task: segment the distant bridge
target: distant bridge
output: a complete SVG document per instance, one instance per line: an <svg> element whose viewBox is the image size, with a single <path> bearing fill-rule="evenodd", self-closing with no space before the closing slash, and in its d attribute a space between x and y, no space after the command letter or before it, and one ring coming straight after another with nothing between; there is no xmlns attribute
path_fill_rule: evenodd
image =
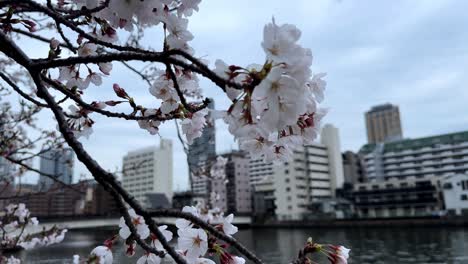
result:
<svg viewBox="0 0 468 264"><path fill-rule="evenodd" d="M81 229L101 227L113 227L118 228L120 217L91 217L87 218L81 217L73 218L67 217L63 219L52 219L42 220L39 218L40 223L40 227L44 227L49 228L55 225L61 228L74 229ZM252 222L252 217L248 215L246 216L235 216L232 223L238 226L250 226ZM166 225L175 225L175 220L178 218L172 217L152 217L159 225L165 224Z"/></svg>

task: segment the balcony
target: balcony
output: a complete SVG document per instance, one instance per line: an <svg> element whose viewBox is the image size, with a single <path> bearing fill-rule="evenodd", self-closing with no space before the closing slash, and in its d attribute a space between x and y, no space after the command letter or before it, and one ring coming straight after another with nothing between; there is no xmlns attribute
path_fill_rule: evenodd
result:
<svg viewBox="0 0 468 264"><path fill-rule="evenodd" d="M370 190L358 190L353 192L354 195L358 196L372 195L379 194L377 195L390 194L401 193L405 194L410 193L435 193L437 188L433 185L429 185L427 186L417 186L402 188L393 188Z"/></svg>
<svg viewBox="0 0 468 264"><path fill-rule="evenodd" d="M390 200L386 199L372 200L366 200L368 201L362 200L356 201L355 204L357 206L390 206L395 205L393 206L410 205L435 204L439 203L437 199L433 197L421 197L423 198L401 199L394 199Z"/></svg>
<svg viewBox="0 0 468 264"><path fill-rule="evenodd" d="M403 163L399 166L402 168L410 167L414 167L416 164L412 162L406 162L408 163Z"/></svg>
<svg viewBox="0 0 468 264"><path fill-rule="evenodd" d="M421 163L424 165L430 165L434 163L432 160L426 160Z"/></svg>

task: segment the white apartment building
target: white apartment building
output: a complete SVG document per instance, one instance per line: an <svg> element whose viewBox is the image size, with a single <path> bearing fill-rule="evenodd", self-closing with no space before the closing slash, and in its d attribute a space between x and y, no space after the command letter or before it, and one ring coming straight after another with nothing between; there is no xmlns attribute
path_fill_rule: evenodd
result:
<svg viewBox="0 0 468 264"><path fill-rule="evenodd" d="M444 207L448 215L461 215L468 216L468 174L456 174L458 175L447 176L441 180L441 184L444 202Z"/></svg>
<svg viewBox="0 0 468 264"><path fill-rule="evenodd" d="M439 193L439 177L431 176L418 177L412 176L410 177L403 177L399 178L395 177L380 181L374 181L363 183L358 183L354 185L353 195L355 211L359 218L391 218L414 217L423 217L439 215L442 209L442 203Z"/></svg>
<svg viewBox="0 0 468 264"><path fill-rule="evenodd" d="M254 205L255 209L263 210L267 211L272 210L271 205L272 198L274 201L274 208L276 217L280 220L299 220L309 213L312 204L335 197L335 192L337 188L342 188L344 181L341 153L339 143L338 129L330 125L325 125L322 130L321 143L317 143L302 147L303 148L294 152L293 157L290 162L286 162L280 166L272 164L265 163L261 160L251 160L249 166L250 179L255 189ZM258 203L270 203L268 205Z"/></svg>
<svg viewBox="0 0 468 264"><path fill-rule="evenodd" d="M468 173L468 131L463 132L454 133L422 138L401 140L389 143L367 144L361 148L360 154L363 159L363 166L364 172L369 180L382 180L394 177L432 177L430 176L443 177L458 174L464 174Z"/></svg>
<svg viewBox="0 0 468 264"><path fill-rule="evenodd" d="M149 206L146 200L145 194L152 193L161 193L165 194L169 202L172 201L173 191L173 160L172 141L170 140L161 139L160 145L159 147L153 146L140 149L129 152L123 159L123 173L122 186L140 202L147 206Z"/></svg>

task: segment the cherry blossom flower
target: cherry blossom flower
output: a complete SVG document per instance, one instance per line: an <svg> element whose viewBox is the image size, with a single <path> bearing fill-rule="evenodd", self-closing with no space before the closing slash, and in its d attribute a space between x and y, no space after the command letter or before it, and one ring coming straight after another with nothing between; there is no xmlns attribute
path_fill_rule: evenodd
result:
<svg viewBox="0 0 468 264"><path fill-rule="evenodd" d="M167 230L167 225L163 225L158 227L159 230L164 237L167 242L171 241L173 237L173 233L171 231ZM157 236L153 234L151 234L150 237L152 242L152 246L158 250L162 251L164 248Z"/></svg>
<svg viewBox="0 0 468 264"><path fill-rule="evenodd" d="M19 222L22 223L24 222L27 217L29 217L29 211L26 207L24 203L19 203L14 213L15 216L18 217Z"/></svg>
<svg viewBox="0 0 468 264"><path fill-rule="evenodd" d="M334 249L336 253L336 255L343 257L344 259L348 259L349 257L349 255L350 249L347 248L343 246L332 246L332 249Z"/></svg>
<svg viewBox="0 0 468 264"><path fill-rule="evenodd" d="M78 50L78 55L81 56L89 56L96 55L97 45L93 43L85 43L85 44L81 46Z"/></svg>
<svg viewBox="0 0 468 264"><path fill-rule="evenodd" d="M232 255L226 252L223 252L220 257L221 263L222 264L243 264L245 263L245 259L234 255Z"/></svg>
<svg viewBox="0 0 468 264"><path fill-rule="evenodd" d="M102 264L112 264L113 262L113 257L112 252L110 248L106 246L98 246L91 251L90 255L90 259L94 259L95 257L99 262L97 263Z"/></svg>
<svg viewBox="0 0 468 264"><path fill-rule="evenodd" d="M34 226L36 226L40 223L39 222L36 217L32 217L29 219L30 223Z"/></svg>
<svg viewBox="0 0 468 264"><path fill-rule="evenodd" d="M80 262L80 256L76 254L74 255L73 256L73 264L79 264Z"/></svg>
<svg viewBox="0 0 468 264"><path fill-rule="evenodd" d="M87 77L86 76L85 82L92 83L97 86L103 85L102 84L102 78L100 74L99 73L91 72L90 73Z"/></svg>
<svg viewBox="0 0 468 264"><path fill-rule="evenodd" d="M131 242L126 241L125 246L126 247L125 254L130 257L134 255L135 255L136 251L136 243L135 241L131 241Z"/></svg>
<svg viewBox="0 0 468 264"><path fill-rule="evenodd" d="M130 216L132 223L141 239L145 239L149 236L150 232L148 227L145 223L145 221L142 216L137 215L133 209L129 209L128 212ZM119 234L123 239L127 239L131 234L131 232L127 225L126 226L125 220L122 216L120 219L119 228L120 226Z"/></svg>
<svg viewBox="0 0 468 264"><path fill-rule="evenodd" d="M199 137L202 135L202 131L206 123L206 119L205 118L208 113L208 109L204 109L195 113L189 118L184 119L182 122L182 130L186 137L189 144L192 144L194 139Z"/></svg>
<svg viewBox="0 0 468 264"><path fill-rule="evenodd" d="M137 120L139 127L146 130L152 135L158 134L159 130L159 127L161 123L160 121L151 119L146 119L148 120ZM156 109L146 109L144 110L143 110L141 115L144 116L149 116L154 115L158 112L157 111Z"/></svg>
<svg viewBox="0 0 468 264"><path fill-rule="evenodd" d="M92 132L92 127L94 123L94 121L88 117L86 113L81 111L81 109L74 105L70 105L69 108L70 113L69 114L70 118L67 120L68 126L69 124L70 129L72 129L76 137L80 137L84 136L84 137L88 138Z"/></svg>
<svg viewBox="0 0 468 264"><path fill-rule="evenodd" d="M216 159L215 163L211 166L210 172L210 176L215 179L221 179L225 178L226 174L225 173L226 165L228 161L228 159L221 156L218 156Z"/></svg>
<svg viewBox="0 0 468 264"><path fill-rule="evenodd" d="M7 259L6 260L6 264L21 264L21 260L14 257L15 256L11 256Z"/></svg>
<svg viewBox="0 0 468 264"><path fill-rule="evenodd" d="M225 234L229 236L233 235L233 234L237 233L238 229L237 227L232 224L233 218L234 220L234 216L233 214L229 214L228 216L223 219L222 225L222 229Z"/></svg>
<svg viewBox="0 0 468 264"><path fill-rule="evenodd" d="M106 75L109 75L112 69L113 68L112 63L108 62L110 63L101 63L97 64L99 65L99 70Z"/></svg>
<svg viewBox="0 0 468 264"><path fill-rule="evenodd" d="M193 260L203 255L207 252L208 248L208 240L207 235L205 231L201 229L191 228L186 228L184 229L179 229L178 232L179 237L178 242L178 248L183 251L187 251L186 256L189 260Z"/></svg>
<svg viewBox="0 0 468 264"><path fill-rule="evenodd" d="M188 228L192 227L192 223L191 222L187 220L182 218L178 218L175 222L176 226L179 230ZM187 213L189 213L195 216L200 216L199 211L196 207L192 206L184 206L182 210L182 212Z"/></svg>
<svg viewBox="0 0 468 264"><path fill-rule="evenodd" d="M280 26L276 25L274 18L272 22L264 27L264 38L262 44L262 46L269 59L280 62L290 62L291 58L295 58L294 54L297 50L297 45L294 43L300 38L301 32L294 25L286 24Z"/></svg>
<svg viewBox="0 0 468 264"><path fill-rule="evenodd" d="M193 264L216 264L213 260L206 258L198 258L194 260Z"/></svg>
<svg viewBox="0 0 468 264"><path fill-rule="evenodd" d="M138 259L136 263L139 264L158 264L161 262L161 258L153 253L148 252L143 255L143 256Z"/></svg>

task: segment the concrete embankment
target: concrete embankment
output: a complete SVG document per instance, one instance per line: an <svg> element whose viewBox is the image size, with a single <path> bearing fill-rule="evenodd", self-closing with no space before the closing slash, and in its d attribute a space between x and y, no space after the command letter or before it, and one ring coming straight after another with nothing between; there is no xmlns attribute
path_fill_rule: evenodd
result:
<svg viewBox="0 0 468 264"><path fill-rule="evenodd" d="M331 219L327 220L292 221L257 223L252 224L252 227L259 228L303 228L305 227L310 228L347 227L351 228L356 227L396 227L394 226L403 227L447 227L454 226L452 227L468 226L468 218L423 218L405 219L357 219L335 220Z"/></svg>

